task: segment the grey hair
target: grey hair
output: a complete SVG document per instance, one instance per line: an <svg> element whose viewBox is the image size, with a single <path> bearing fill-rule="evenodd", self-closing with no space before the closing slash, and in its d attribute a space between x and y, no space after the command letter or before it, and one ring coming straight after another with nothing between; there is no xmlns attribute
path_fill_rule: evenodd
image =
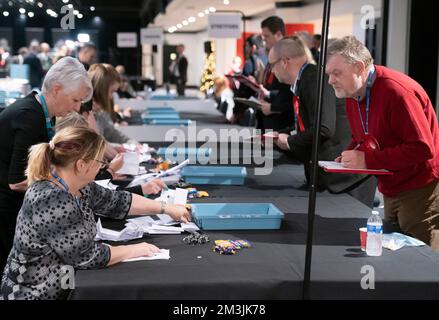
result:
<svg viewBox="0 0 439 320"><path fill-rule="evenodd" d="M50 91L54 85L58 84L58 85L62 86L63 90L66 94L73 92L77 90L82 86L88 87L89 91L85 101L89 101L92 97L93 93L93 89L92 84L87 72L84 67L76 58L68 57L64 57L54 64L48 71L45 77L42 87L42 92L46 93Z"/></svg>
<svg viewBox="0 0 439 320"><path fill-rule="evenodd" d="M366 46L362 43L354 36L347 36L337 39L332 39L328 44L327 50L327 54L328 58L334 55L340 55L344 57L349 63L353 64L359 61L363 62L366 68L373 64L373 59L369 51Z"/></svg>
<svg viewBox="0 0 439 320"><path fill-rule="evenodd" d="M282 39L278 42L277 42L273 48L273 51L277 56L291 58L306 57L308 63L316 64L309 49L301 38L297 36L287 37Z"/></svg>

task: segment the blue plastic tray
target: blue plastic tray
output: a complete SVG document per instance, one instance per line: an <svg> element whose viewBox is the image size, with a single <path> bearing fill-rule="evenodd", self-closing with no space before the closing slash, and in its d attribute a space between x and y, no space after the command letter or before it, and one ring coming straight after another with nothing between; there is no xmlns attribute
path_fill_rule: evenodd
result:
<svg viewBox="0 0 439 320"><path fill-rule="evenodd" d="M182 157L186 158L186 159L190 157L192 159L195 157L203 156L204 157L209 157L211 153L212 149L210 148L195 148L173 147L162 147L157 150L157 154L162 157L166 157L167 156L167 152L168 150L170 156L173 157Z"/></svg>
<svg viewBox="0 0 439 320"><path fill-rule="evenodd" d="M279 229L284 215L277 207L270 203L197 203L191 204L193 221L203 230L240 230Z"/></svg>
<svg viewBox="0 0 439 320"><path fill-rule="evenodd" d="M247 174L245 167L221 166L187 166L182 169L182 176L187 183L198 185L244 185L244 180Z"/></svg>
<svg viewBox="0 0 439 320"><path fill-rule="evenodd" d="M175 108L171 107L149 107L145 109L147 110L145 111L150 112L177 112Z"/></svg>
<svg viewBox="0 0 439 320"><path fill-rule="evenodd" d="M150 124L155 125L168 125L183 126L187 126L192 123L192 121L187 119L155 119L151 121Z"/></svg>
<svg viewBox="0 0 439 320"><path fill-rule="evenodd" d="M147 113L147 115L151 116L156 115L178 115L179 117L179 113L177 111L165 110L161 111L157 110L151 110L153 111L148 110Z"/></svg>
<svg viewBox="0 0 439 320"><path fill-rule="evenodd" d="M142 120L146 122L151 122L155 120L179 120L180 118L179 114L177 113L153 113L155 114L142 115Z"/></svg>
<svg viewBox="0 0 439 320"><path fill-rule="evenodd" d="M163 100L172 100L176 99L176 96L174 95L155 95L150 97L150 100L157 100L155 101L160 100L160 101Z"/></svg>

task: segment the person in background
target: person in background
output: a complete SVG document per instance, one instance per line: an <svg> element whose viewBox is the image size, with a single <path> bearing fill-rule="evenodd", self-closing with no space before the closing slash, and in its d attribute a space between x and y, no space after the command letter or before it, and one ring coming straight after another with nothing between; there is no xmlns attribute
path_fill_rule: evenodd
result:
<svg viewBox="0 0 439 320"><path fill-rule="evenodd" d="M316 63L318 63L320 55L320 51L321 35L319 34L314 34L312 39L312 43L311 52Z"/></svg>
<svg viewBox="0 0 439 320"><path fill-rule="evenodd" d="M31 41L29 48L29 52L24 57L23 64L29 65L29 83L32 88L40 88L42 79L43 79L44 73L40 60L37 56L39 52L39 41Z"/></svg>
<svg viewBox="0 0 439 320"><path fill-rule="evenodd" d="M123 167L123 155L116 152L115 156L111 158L111 162L104 161L105 163L101 168L95 178L95 180L117 180L123 178L116 173ZM57 119L56 132L69 127L79 127L91 129L98 133L99 132L92 127L84 116L76 112L72 112L64 118ZM132 187L118 188L118 190L124 190L141 195L154 195L162 191L162 189L167 185L160 179L155 179L137 186ZM108 149L113 147L107 143L105 149L104 155L108 153Z"/></svg>
<svg viewBox="0 0 439 320"><path fill-rule="evenodd" d="M235 56L232 61L228 75L234 75L232 76L241 75L243 71L242 68L242 61L241 57L237 56Z"/></svg>
<svg viewBox="0 0 439 320"><path fill-rule="evenodd" d="M90 65L94 63L97 55L97 49L95 45L91 43L85 43L79 50L78 55L78 59L84 66L84 68L88 71L90 67Z"/></svg>
<svg viewBox="0 0 439 320"><path fill-rule="evenodd" d="M44 42L40 44L40 52L37 56L40 60L44 74L47 73L47 72L52 65L53 63L52 59L50 55L50 47L48 43Z"/></svg>
<svg viewBox="0 0 439 320"><path fill-rule="evenodd" d="M328 45L328 55L326 69L329 79L329 84L333 87L338 98L346 98L346 112L352 132L352 142L336 161L340 161L344 167L363 169L385 169L393 172L392 176L378 176L378 189L384 196L384 219L388 223L432 246L434 250L439 250L438 234L439 224L439 135L438 120L432 104L425 90L415 81L406 75L383 66L375 65L368 49L354 35L332 40Z"/></svg>
<svg viewBox="0 0 439 320"><path fill-rule="evenodd" d="M312 55L307 47L299 37L293 36L281 40L270 50L269 57L273 72L280 82L290 84L294 97L294 107L297 119L293 134L279 133L274 141L279 148L285 151L291 158L304 164L305 174L309 186L314 131L315 113L317 103L316 96L318 73L318 68L313 63ZM344 104L344 100L337 100L333 89L326 83L324 91L318 160L331 161L340 154L348 144L351 136L348 123L345 122L345 113L343 108L336 106ZM333 194L348 193L362 202L372 208L376 187L376 181L373 177L365 175L342 175L325 172L319 168L318 175L318 190L327 190Z"/></svg>
<svg viewBox="0 0 439 320"><path fill-rule="evenodd" d="M61 60L50 68L44 80L41 93L32 92L24 98L17 100L0 113L0 242L0 269L3 270L7 255L11 249L17 215L22 203L28 185L28 181L25 173L28 151L31 146L43 142L49 142L54 133L54 117L62 117L73 111L79 111L82 102L92 98L92 84L82 64L76 58L66 57Z"/></svg>
<svg viewBox="0 0 439 320"><path fill-rule="evenodd" d="M23 64L25 56L29 53L29 49L26 47L20 47L18 51L18 55L12 57L11 62L13 64Z"/></svg>
<svg viewBox="0 0 439 320"><path fill-rule="evenodd" d="M277 131L294 125L293 96L290 90L289 85L280 83L271 70L270 62L266 67L260 97L265 100L262 106L262 110L257 112L257 128L263 130L271 129ZM264 39L267 52L279 41L285 36L285 26L283 20L276 16L271 16L261 22L262 38Z"/></svg>
<svg viewBox="0 0 439 320"><path fill-rule="evenodd" d="M258 83L262 83L263 81L265 66L262 60L258 57L259 48L264 47L262 37L259 35L252 35L246 39L245 48L245 54L246 58L242 75L253 77L254 81Z"/></svg>
<svg viewBox="0 0 439 320"><path fill-rule="evenodd" d="M185 96L185 90L187 79L188 61L184 54L185 48L184 44L179 44L176 48L177 54L177 58L172 63L169 68L171 76L174 80L176 84L178 96Z"/></svg>
<svg viewBox="0 0 439 320"><path fill-rule="evenodd" d="M232 122L234 121L233 117L234 99L233 101L234 95L232 91L229 87L228 79L224 76L218 76L214 81L214 96L216 101L218 105L217 109L225 115L227 121Z"/></svg>
<svg viewBox="0 0 439 320"><path fill-rule="evenodd" d="M128 98L126 99L134 98L136 97L136 93L135 91L129 82L128 78L125 72L125 67L122 65L117 65L115 68L116 70L119 74L121 79L119 88L117 92L117 95L121 98Z"/></svg>
<svg viewBox="0 0 439 320"><path fill-rule="evenodd" d="M184 206L170 205L124 191L115 191L104 188L92 182L101 166L106 141L98 134L89 128L70 127L57 132L51 141L35 145L30 149L28 165L26 171L29 187L17 218L17 226L13 245L2 277L1 292L2 299L65 299L70 291L62 289L62 279L65 275L65 266L70 266L76 269L98 269L113 265L127 259L145 256L151 256L160 251L155 245L144 242L128 245L112 246L94 240L97 232L95 215L117 219L124 219L129 215L138 215L166 213L177 221L186 222L190 221L190 214Z"/></svg>
<svg viewBox="0 0 439 320"><path fill-rule="evenodd" d="M116 112L115 114L113 103L113 93L116 92L120 84L120 76L112 65L99 63L101 64L93 64L88 71L93 87L93 97L92 101L88 102L92 107L96 121L97 127L99 132L108 142L117 144L130 143L138 144L138 142L132 140L115 128Z"/></svg>
<svg viewBox="0 0 439 320"><path fill-rule="evenodd" d="M1 41L5 39L0 39L0 74L0 78L4 78L8 76L9 76L9 66L11 58L9 51L9 48L6 41Z"/></svg>

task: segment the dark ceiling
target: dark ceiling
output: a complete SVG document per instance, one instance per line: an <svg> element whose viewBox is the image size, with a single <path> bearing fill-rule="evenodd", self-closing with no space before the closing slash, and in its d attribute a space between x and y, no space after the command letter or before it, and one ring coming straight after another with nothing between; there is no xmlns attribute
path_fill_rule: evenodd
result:
<svg viewBox="0 0 439 320"><path fill-rule="evenodd" d="M150 23L160 13L164 13L167 6L172 0L69 0L67 4L71 4L84 15L85 19L97 16L104 18L131 19L140 19L142 27ZM39 15L46 14L46 9L51 9L60 14L61 7L66 4L59 0L0 0L0 11L6 10L11 11L11 14L18 13L18 8L23 8L29 11L33 11L36 17ZM38 2L43 4L42 8L38 7ZM91 5L95 7L95 11L90 10Z"/></svg>

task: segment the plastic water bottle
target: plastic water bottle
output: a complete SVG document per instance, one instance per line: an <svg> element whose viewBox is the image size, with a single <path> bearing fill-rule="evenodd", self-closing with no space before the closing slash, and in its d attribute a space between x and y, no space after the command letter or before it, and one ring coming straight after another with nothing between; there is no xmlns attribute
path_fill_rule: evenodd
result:
<svg viewBox="0 0 439 320"><path fill-rule="evenodd" d="M382 244L383 224L378 211L372 211L372 215L370 217L367 222L367 230L366 251L367 255L372 256L382 256Z"/></svg>

